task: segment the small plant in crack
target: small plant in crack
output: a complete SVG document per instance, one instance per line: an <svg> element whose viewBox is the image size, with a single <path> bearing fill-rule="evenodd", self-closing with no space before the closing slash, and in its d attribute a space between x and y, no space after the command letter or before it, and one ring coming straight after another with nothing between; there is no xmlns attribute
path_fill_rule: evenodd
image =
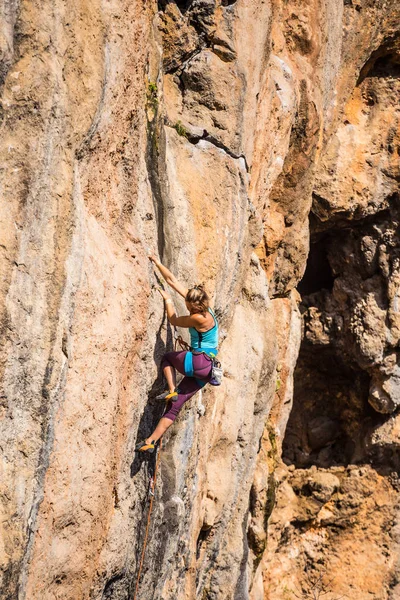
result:
<svg viewBox="0 0 400 600"><path fill-rule="evenodd" d="M149 103L153 105L154 109L157 106L158 102L158 88L156 83L154 82L149 82L148 85L148 90L147 95Z"/></svg>
<svg viewBox="0 0 400 600"><path fill-rule="evenodd" d="M146 104L147 122L147 126L149 139L151 143L152 152L158 155L159 148L158 137L159 132L158 129L158 88L156 82L149 81L147 87L147 100Z"/></svg>
<svg viewBox="0 0 400 600"><path fill-rule="evenodd" d="M188 137L188 133L187 130L180 120L179 120L175 123L174 127L178 134L179 135L183 137Z"/></svg>

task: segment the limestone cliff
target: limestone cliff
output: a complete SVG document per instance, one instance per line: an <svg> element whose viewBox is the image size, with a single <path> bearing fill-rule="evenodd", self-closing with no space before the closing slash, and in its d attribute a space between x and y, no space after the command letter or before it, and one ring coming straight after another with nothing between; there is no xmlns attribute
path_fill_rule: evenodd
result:
<svg viewBox="0 0 400 600"><path fill-rule="evenodd" d="M396 599L399 589L397 502L400 386L398 359L399 325L399 8L396 0L175 0L80 0L8 0L0 6L1 165L0 416L2 459L1 496L0 595L6 600L127 600L133 598L146 522L151 458L134 456L134 443L148 433L163 410L154 398L162 385L158 367L163 351L172 348L172 332L166 321L148 254L154 251L187 285L205 281L220 321L224 385L193 397L164 440L152 522L138 600L306 598L320 581L333 597Z"/></svg>

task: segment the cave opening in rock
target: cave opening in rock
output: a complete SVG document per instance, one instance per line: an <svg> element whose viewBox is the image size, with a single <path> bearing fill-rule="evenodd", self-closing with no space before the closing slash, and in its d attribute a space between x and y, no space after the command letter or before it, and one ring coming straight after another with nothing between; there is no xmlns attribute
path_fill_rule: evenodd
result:
<svg viewBox="0 0 400 600"><path fill-rule="evenodd" d="M361 70L357 84L358 87L366 78L391 78L398 79L400 76L400 57L393 43L393 39L389 41L381 46L376 50L372 54Z"/></svg>
<svg viewBox="0 0 400 600"><path fill-rule="evenodd" d="M292 464L297 468L308 468L314 465L325 469L335 465L346 465L365 461L365 449L363 441L370 423L374 417L374 412L367 402L370 376L348 363L347 357L337 354L335 350L329 347L314 347L303 340L294 376L294 393L293 406L287 427L283 445L283 459L286 464Z"/></svg>
<svg viewBox="0 0 400 600"><path fill-rule="evenodd" d="M305 272L303 277L298 286L299 293L304 296L314 293L323 289L330 291L333 287L334 277L328 258L327 250L330 238L327 234L316 241L310 243L310 249Z"/></svg>
<svg viewBox="0 0 400 600"><path fill-rule="evenodd" d="M392 416L376 409L371 401L371 386L377 371L376 362L381 342L385 343L385 315L389 305L387 295L387 278L392 273L379 258L386 255L381 250L389 246L393 256L398 256L398 243L399 211L396 194L388 197L388 208L353 222L342 219L329 223L321 221L314 215L310 218L311 241L309 258L304 276L298 288L302 298L300 309L303 320L303 337L294 374L293 404L283 444L283 460L298 468L344 466L351 464L371 464L381 474L400 469L400 446L386 443L385 434L377 434L389 427ZM394 353L389 347L388 357Z"/></svg>
<svg viewBox="0 0 400 600"><path fill-rule="evenodd" d="M174 4L178 7L181 13L183 14L187 11L191 4L192 0L174 0ZM171 3L171 0L159 0L158 3L159 10L164 11L167 5Z"/></svg>
<svg viewBox="0 0 400 600"><path fill-rule="evenodd" d="M190 6L192 2L192 0L175 0L175 3L178 7L181 13L183 14L187 11Z"/></svg>
<svg viewBox="0 0 400 600"><path fill-rule="evenodd" d="M385 56L378 58L370 72L368 73L368 77L385 77L400 78L400 62L399 57L395 54L390 54Z"/></svg>
<svg viewBox="0 0 400 600"><path fill-rule="evenodd" d="M322 466L330 466L334 464L348 464L355 452L354 441L343 417L343 413L348 417L354 410L348 391L357 377L344 357L340 356L326 339L325 344L314 343L304 334L294 376L294 401L283 444L283 459L288 464L292 464L299 468L307 468L313 465ZM329 251L332 245L340 243L340 234L335 237L335 230L319 232L315 227L314 218L310 218L311 237L309 254L304 275L298 286L298 290L302 297L301 309L305 330L308 312L314 310L323 311L326 300L331 295L335 278L329 260ZM357 394L368 395L368 382L357 381Z"/></svg>

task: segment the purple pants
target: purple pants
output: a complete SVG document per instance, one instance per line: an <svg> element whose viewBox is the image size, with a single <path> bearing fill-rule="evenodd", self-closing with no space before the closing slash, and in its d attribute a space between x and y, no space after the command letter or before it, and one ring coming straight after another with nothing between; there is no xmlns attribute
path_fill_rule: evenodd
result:
<svg viewBox="0 0 400 600"><path fill-rule="evenodd" d="M210 381L211 377L212 363L210 358L203 354L193 354L193 363L194 377L185 376L178 386L178 398L173 402L171 402L169 407L164 415L164 417L174 421L183 405L190 398L202 387L196 380L198 379L206 383ZM167 365L174 368L180 373L185 375L184 368L184 362L187 351L180 351L176 352L169 352L164 355L160 365L163 370Z"/></svg>

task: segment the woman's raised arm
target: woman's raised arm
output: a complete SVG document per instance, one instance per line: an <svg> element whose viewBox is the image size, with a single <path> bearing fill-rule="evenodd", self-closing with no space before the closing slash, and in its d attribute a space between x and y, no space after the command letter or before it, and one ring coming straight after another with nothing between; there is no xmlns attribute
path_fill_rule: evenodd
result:
<svg viewBox="0 0 400 600"><path fill-rule="evenodd" d="M162 264L153 254L149 258L155 265L159 270L168 285L178 292L185 299L188 292L188 288L179 283L179 282L169 269Z"/></svg>

